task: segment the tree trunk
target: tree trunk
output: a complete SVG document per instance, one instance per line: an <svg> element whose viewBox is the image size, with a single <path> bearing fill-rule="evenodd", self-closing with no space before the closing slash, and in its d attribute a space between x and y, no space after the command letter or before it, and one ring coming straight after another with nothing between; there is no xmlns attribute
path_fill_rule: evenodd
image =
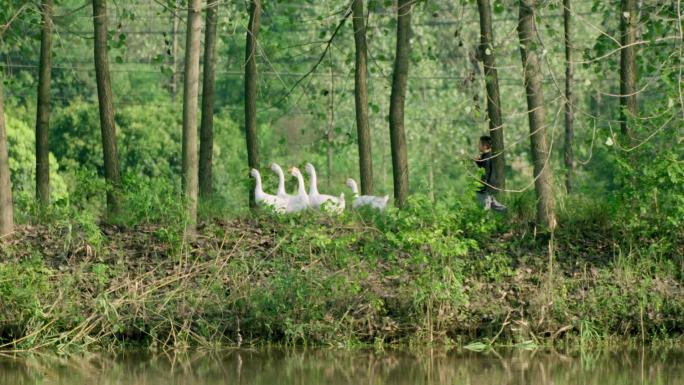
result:
<svg viewBox="0 0 684 385"><path fill-rule="evenodd" d="M41 43L37 105L36 129L35 134L36 168L36 197L41 205L45 206L49 204L50 197L49 170L49 153L48 136L51 100L50 95L51 72L52 58L52 22L53 0L43 0L41 4L42 20Z"/></svg>
<svg viewBox="0 0 684 385"><path fill-rule="evenodd" d="M257 40L260 24L261 0L251 0L249 11L250 14L248 28L246 35L245 74L245 128L248 162L249 168L259 168L259 156L256 117L256 82L257 78L256 67ZM250 207L255 207L253 189L250 189Z"/></svg>
<svg viewBox="0 0 684 385"><path fill-rule="evenodd" d="M199 177L199 189L201 197L208 197L213 193L212 180L213 136L213 113L215 98L215 57L216 37L218 2L210 0L207 10L205 28L205 36L204 59L202 109L200 136Z"/></svg>
<svg viewBox="0 0 684 385"><path fill-rule="evenodd" d="M495 59L494 46L494 41L492 29L492 18L490 0L477 0L478 9L480 21L480 51L479 55L483 62L487 95L487 108L489 124L489 130L492 141L494 186L499 189L505 189L505 167L504 138L498 77Z"/></svg>
<svg viewBox="0 0 684 385"><path fill-rule="evenodd" d="M361 189L361 194L370 195L373 193L373 170L372 163L371 138L369 122L367 79L367 55L366 32L364 13L363 0L353 0L352 5L352 13L355 44L355 96L357 132L358 138L360 179Z"/></svg>
<svg viewBox="0 0 684 385"><path fill-rule="evenodd" d="M93 0L94 42L94 55L101 131L105 174L105 179L107 183L107 205L108 215L117 214L119 207L119 198L121 183L120 170L117 147L113 100L107 53L107 23L106 0Z"/></svg>
<svg viewBox="0 0 684 385"><path fill-rule="evenodd" d="M537 223L553 232L556 225L554 196L553 195L553 178L546 136L546 125L544 113L544 102L541 78L541 71L537 51L539 47L536 40L536 30L534 16L534 9L536 5L536 0L519 0L520 5L518 31L520 43L520 49L527 97L528 113L535 185L537 197Z"/></svg>
<svg viewBox="0 0 684 385"><path fill-rule="evenodd" d="M574 165L573 145L574 131L573 125L574 119L573 102L573 58L572 51L573 47L572 38L572 13L570 4L570 0L563 0L564 14L564 29L566 70L565 89L565 140L564 159L566 167L566 175L565 182L567 193L571 193L573 181Z"/></svg>
<svg viewBox="0 0 684 385"><path fill-rule="evenodd" d="M3 86L2 71L0 71L0 243L3 237L13 232L14 227L13 222L13 215L12 192L10 176L7 133L5 123L4 115L3 92Z"/></svg>
<svg viewBox="0 0 684 385"><path fill-rule="evenodd" d="M398 0L398 16L397 33L396 54L394 66L390 105L390 132L393 173L395 204L399 207L403 207L408 197L409 187L407 149L404 125L404 109L407 87L410 52L410 30L411 12L414 0Z"/></svg>
<svg viewBox="0 0 684 385"><path fill-rule="evenodd" d="M201 0L188 0L188 9L185 54L185 65L183 111L182 172L182 183L185 196L187 200L187 212L189 220L188 231L193 232L196 223L197 215L198 176L197 137L197 114L199 87L200 36L201 32Z"/></svg>
<svg viewBox="0 0 684 385"><path fill-rule="evenodd" d="M175 103L177 99L178 69L178 29L179 19L176 15L178 8L177 0L173 2L174 7L174 11L172 15L172 69L171 90L172 102Z"/></svg>
<svg viewBox="0 0 684 385"><path fill-rule="evenodd" d="M333 155L334 133L334 102L335 104L334 95L335 90L334 83L334 74L332 54L332 50L328 50L330 62L329 68L330 72L329 108L328 119L328 128L326 133L327 177L327 188L330 189L331 187L333 171Z"/></svg>
<svg viewBox="0 0 684 385"><path fill-rule="evenodd" d="M636 80L636 28L638 20L637 9L637 0L621 0L621 12L620 17L621 41L620 82L621 132L628 142L633 141L633 133L629 126L628 120L628 116L637 117Z"/></svg>

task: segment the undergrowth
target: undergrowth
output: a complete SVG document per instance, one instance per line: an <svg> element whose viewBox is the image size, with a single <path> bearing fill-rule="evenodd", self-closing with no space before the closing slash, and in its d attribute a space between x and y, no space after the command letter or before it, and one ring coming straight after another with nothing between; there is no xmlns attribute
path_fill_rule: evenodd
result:
<svg viewBox="0 0 684 385"><path fill-rule="evenodd" d="M524 216L517 215L514 202L510 216L484 212L471 201L454 198L433 203L426 197L414 196L404 210L348 212L336 218L314 213L280 217L265 212L222 219L224 214L206 207L196 237L184 238L183 204L176 187L130 182L124 201L126 216L104 226L84 205L66 201L40 214L21 228L0 252L0 351L51 348L62 352L140 345L153 349L267 343L328 345L457 344L478 348L501 344L533 345L572 344L585 347L622 337L651 342L683 334L682 242L674 238L640 247L641 237L627 239L610 210L577 197L560 216L561 226L552 240L548 234L537 233ZM549 245L553 245L553 263L549 265ZM524 197L516 204L525 206Z"/></svg>

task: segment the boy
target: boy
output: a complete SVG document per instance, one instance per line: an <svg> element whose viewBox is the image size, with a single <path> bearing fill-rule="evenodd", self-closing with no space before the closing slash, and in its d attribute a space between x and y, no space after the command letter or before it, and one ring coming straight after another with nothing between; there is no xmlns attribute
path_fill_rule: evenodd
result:
<svg viewBox="0 0 684 385"><path fill-rule="evenodd" d="M491 152L492 144L492 139L488 136L480 136L479 149L481 153L479 157L475 159L476 164L485 171L481 179L482 185L476 193L477 198L480 203L484 205L485 210L492 209L499 212L506 212L506 207L496 200L493 194L494 190L495 178L493 172L492 156Z"/></svg>

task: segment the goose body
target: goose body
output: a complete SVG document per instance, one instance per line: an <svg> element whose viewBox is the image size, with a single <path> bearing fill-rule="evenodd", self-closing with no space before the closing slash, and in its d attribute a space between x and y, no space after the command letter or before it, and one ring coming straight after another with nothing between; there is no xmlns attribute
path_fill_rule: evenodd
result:
<svg viewBox="0 0 684 385"><path fill-rule="evenodd" d="M358 187L354 179L348 178L346 182L347 186L351 188L354 198L352 206L355 209L362 206L369 206L381 210L381 211L385 209L387 205L389 199L389 195L380 196L366 195L359 195Z"/></svg>
<svg viewBox="0 0 684 385"><path fill-rule="evenodd" d="M297 194L293 196L288 200L285 212L291 213L294 212L299 212L307 209L310 205L310 200L305 188L304 178L299 169L295 167L291 167L289 171L291 175L297 178L298 184L298 189Z"/></svg>
<svg viewBox="0 0 684 385"><path fill-rule="evenodd" d="M307 163L305 167L306 171L310 176L310 187L309 192L310 206L315 209L319 210L323 208L327 209L334 213L340 214L344 211L345 205L344 193L341 193L339 197L319 193L317 187L317 177L315 169L311 163Z"/></svg>
<svg viewBox="0 0 684 385"><path fill-rule="evenodd" d="M255 198L255 202L260 206L266 206L271 207L277 212L281 213L286 211L287 205L287 201L275 195L269 194L264 192L262 187L262 183L261 176L259 171L255 169L250 169L250 175L255 178L256 182L254 194Z"/></svg>

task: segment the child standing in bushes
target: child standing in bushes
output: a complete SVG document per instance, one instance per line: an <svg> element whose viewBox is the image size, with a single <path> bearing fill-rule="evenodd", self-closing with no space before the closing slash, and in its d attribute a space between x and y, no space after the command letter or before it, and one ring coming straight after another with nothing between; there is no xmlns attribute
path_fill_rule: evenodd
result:
<svg viewBox="0 0 684 385"><path fill-rule="evenodd" d="M479 149L481 153L479 157L475 159L476 164L481 168L484 168L484 174L481 179L481 186L476 193L477 198L480 203L483 204L485 210L489 210L492 209L499 212L505 212L506 208L504 205L497 201L493 195L494 190L492 187L495 182L495 178L493 174L492 156L491 152L492 146L492 139L488 136L480 136Z"/></svg>

